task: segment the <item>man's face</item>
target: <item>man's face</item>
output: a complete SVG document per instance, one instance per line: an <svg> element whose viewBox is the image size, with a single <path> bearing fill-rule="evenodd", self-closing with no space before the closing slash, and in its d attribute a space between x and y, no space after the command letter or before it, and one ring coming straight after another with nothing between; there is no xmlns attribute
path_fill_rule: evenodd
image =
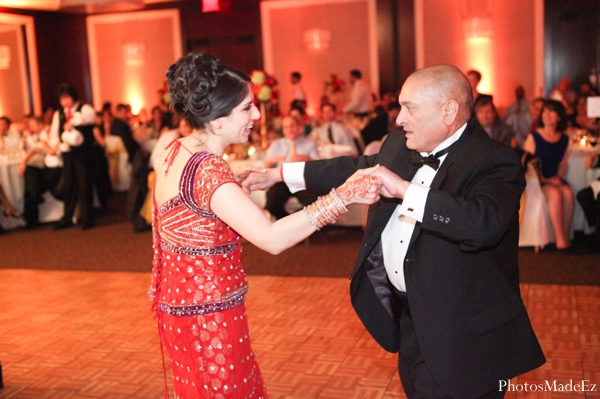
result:
<svg viewBox="0 0 600 399"><path fill-rule="evenodd" d="M59 101L60 104L62 108L72 108L74 104L74 102L73 98L69 95L64 95L64 94L60 96Z"/></svg>
<svg viewBox="0 0 600 399"><path fill-rule="evenodd" d="M422 152L431 152L452 133L444 122L443 115L443 106L445 99L441 99L438 92L430 87L434 82L420 78L409 77L402 88L399 98L401 109L396 122L398 125L402 126L406 134L406 144L408 148Z"/></svg>
<svg viewBox="0 0 600 399"><path fill-rule="evenodd" d="M285 117L282 122L282 128L284 137L285 137L291 140L296 140L300 136L301 132L300 127L298 123L295 118L291 117Z"/></svg>
<svg viewBox="0 0 600 399"><path fill-rule="evenodd" d="M480 81L476 75L474 74L468 74L467 77L468 80L470 85L473 92L476 92L477 86L479 85Z"/></svg>
<svg viewBox="0 0 600 399"><path fill-rule="evenodd" d="M0 134L3 134L7 132L9 128L9 126L7 122L3 119L0 119Z"/></svg>
<svg viewBox="0 0 600 399"><path fill-rule="evenodd" d="M531 117L533 121L537 121L540 117L543 106L543 101L535 101L530 103L529 108L530 117Z"/></svg>
<svg viewBox="0 0 600 399"><path fill-rule="evenodd" d="M484 129L488 129L493 125L496 115L494 111L491 103L489 103L484 105L477 108L476 115L477 119Z"/></svg>
<svg viewBox="0 0 600 399"><path fill-rule="evenodd" d="M184 137L186 137L192 134L193 130L189 125L186 120L182 118L179 123L179 133Z"/></svg>
<svg viewBox="0 0 600 399"><path fill-rule="evenodd" d="M124 121L127 121L128 119L128 112L126 108L122 108L115 111L115 117L116 117Z"/></svg>
<svg viewBox="0 0 600 399"><path fill-rule="evenodd" d="M336 116L334 111L332 107L328 105L323 106L323 107L321 112L323 121L326 122L330 122L334 121Z"/></svg>
<svg viewBox="0 0 600 399"><path fill-rule="evenodd" d="M43 127L36 119L32 118L30 118L27 122L27 126L30 133L36 134L40 133Z"/></svg>

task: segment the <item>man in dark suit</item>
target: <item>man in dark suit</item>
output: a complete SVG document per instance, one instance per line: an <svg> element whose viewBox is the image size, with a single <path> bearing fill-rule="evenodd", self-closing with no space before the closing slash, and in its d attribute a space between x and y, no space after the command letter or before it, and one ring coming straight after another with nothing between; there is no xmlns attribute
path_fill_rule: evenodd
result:
<svg viewBox="0 0 600 399"><path fill-rule="evenodd" d="M500 120L495 106L491 97L485 97L474 103L474 112L478 121L486 132L491 138L513 148L519 147L519 143L516 137L516 134L512 128Z"/></svg>
<svg viewBox="0 0 600 399"><path fill-rule="evenodd" d="M139 143L134 139L131 128L128 122L128 112L127 105L123 104L117 104L114 117L110 127L110 135L121 137L128 154L128 159L129 163L132 163L135 155L140 147Z"/></svg>
<svg viewBox="0 0 600 399"><path fill-rule="evenodd" d="M286 164L280 172L288 185L324 192L340 184L357 169L381 165L375 172L383 181L382 200L371 207L364 238L351 281L351 297L354 308L369 332L382 347L391 352L399 352L399 373L408 398L502 398L501 382L542 365L545 359L531 326L519 289L518 266L518 219L519 201L525 182L519 159L511 149L491 139L471 117L473 97L466 77L454 66L440 65L419 70L409 77L403 87L399 99L402 109L397 121L401 127L390 134L377 155L353 158L345 157L296 165ZM243 184L246 189L256 189L281 180L278 171L250 174Z"/></svg>

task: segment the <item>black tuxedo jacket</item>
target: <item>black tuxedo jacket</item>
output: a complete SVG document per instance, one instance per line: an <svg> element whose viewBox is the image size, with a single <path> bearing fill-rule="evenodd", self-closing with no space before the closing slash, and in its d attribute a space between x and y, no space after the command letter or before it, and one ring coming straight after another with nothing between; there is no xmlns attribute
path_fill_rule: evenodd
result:
<svg viewBox="0 0 600 399"><path fill-rule="evenodd" d="M476 121L471 121L442 164L433 181L427 198L423 220L416 225L404 263L404 272L413 323L425 363L440 386L449 396L464 399L475 398L498 387L499 379L508 379L542 365L545 359L531 326L519 292L518 249L518 220L519 202L525 183L520 161L511 149L489 138ZM366 231L351 281L351 297L354 308L369 332L383 348L391 352L399 351L399 320L402 310L393 298L392 288L383 265L380 236L400 200L383 199L370 207ZM409 182L417 171L412 168L403 130L397 129L388 136L378 155L355 159L347 157L305 163L305 179L308 189L324 192L342 184L355 170L381 164Z"/></svg>

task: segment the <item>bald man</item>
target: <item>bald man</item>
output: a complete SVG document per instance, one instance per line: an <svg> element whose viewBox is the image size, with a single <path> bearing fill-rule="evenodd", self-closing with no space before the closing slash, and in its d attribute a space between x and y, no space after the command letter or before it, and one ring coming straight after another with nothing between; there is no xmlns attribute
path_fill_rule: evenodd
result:
<svg viewBox="0 0 600 399"><path fill-rule="evenodd" d="M286 184L326 193L358 169L380 165L376 172L383 180L382 200L371 207L364 239L356 262L351 284L351 299L357 314L376 341L387 351L399 353L399 372L407 398L503 398L509 379L542 365L545 359L531 325L519 291L518 264L518 219L519 201L525 182L519 159L510 148L490 138L476 121L470 121L473 105L473 97L467 78L454 66L441 65L418 70L406 80L399 97L401 111L397 119L400 128L390 133L378 155L283 165L282 175ZM243 185L249 189L259 188L281 179L277 170L250 175Z"/></svg>

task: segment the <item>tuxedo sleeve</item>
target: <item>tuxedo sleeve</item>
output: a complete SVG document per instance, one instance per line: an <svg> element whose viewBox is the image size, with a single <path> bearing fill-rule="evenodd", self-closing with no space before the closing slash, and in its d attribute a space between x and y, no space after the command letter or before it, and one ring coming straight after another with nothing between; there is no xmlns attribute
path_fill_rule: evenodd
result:
<svg viewBox="0 0 600 399"><path fill-rule="evenodd" d="M492 247L499 243L511 225L518 217L520 198L525 186L525 181L522 168L517 156L509 147L498 146L482 156L469 160L467 168L463 168L458 179L462 179L462 192L451 192L432 188L428 195L421 227L460 245L462 251L475 251L488 247ZM449 174L448 179L455 178Z"/></svg>
<svg viewBox="0 0 600 399"><path fill-rule="evenodd" d="M358 170L374 166L378 163L378 154L370 156L361 156L357 158L348 156L329 159L306 162L304 169L304 179L308 190L321 194L325 194L333 188L341 185L354 173Z"/></svg>

